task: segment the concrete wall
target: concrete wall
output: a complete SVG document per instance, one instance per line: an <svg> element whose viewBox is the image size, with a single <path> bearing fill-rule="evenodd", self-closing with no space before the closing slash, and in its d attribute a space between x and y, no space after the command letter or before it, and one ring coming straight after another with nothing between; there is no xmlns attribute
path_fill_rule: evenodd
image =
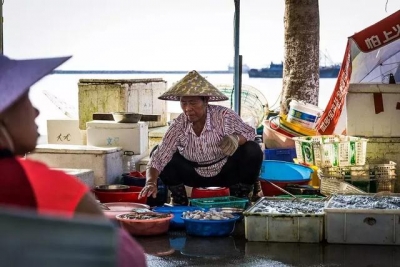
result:
<svg viewBox="0 0 400 267"><path fill-rule="evenodd" d="M387 164L391 161L397 162L396 169L396 173L397 175L395 187L395 192L400 192L399 168L400 160L400 138L387 138L369 137L367 147L367 154L366 161L370 164Z"/></svg>

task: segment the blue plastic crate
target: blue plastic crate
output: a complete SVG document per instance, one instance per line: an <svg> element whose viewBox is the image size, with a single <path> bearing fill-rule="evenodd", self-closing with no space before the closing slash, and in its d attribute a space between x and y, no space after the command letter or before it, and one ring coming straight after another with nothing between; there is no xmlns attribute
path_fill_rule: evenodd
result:
<svg viewBox="0 0 400 267"><path fill-rule="evenodd" d="M287 149L266 149L264 150L265 160L276 160L289 162L293 162L293 159L296 158L296 149L294 148L289 148Z"/></svg>
<svg viewBox="0 0 400 267"><path fill-rule="evenodd" d="M241 217L235 215L233 218L225 220L210 220L188 219L182 218L185 224L187 234L197 236L227 236L231 234L234 230L236 221Z"/></svg>

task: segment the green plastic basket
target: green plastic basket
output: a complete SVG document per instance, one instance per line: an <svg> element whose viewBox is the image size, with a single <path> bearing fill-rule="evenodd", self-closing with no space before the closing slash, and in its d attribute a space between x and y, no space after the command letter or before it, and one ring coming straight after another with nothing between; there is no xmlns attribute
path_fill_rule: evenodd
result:
<svg viewBox="0 0 400 267"><path fill-rule="evenodd" d="M245 209L248 202L248 201L249 200L231 196L230 196L225 197L205 198L190 199L191 206L195 206L205 208L229 207L234 208L240 208Z"/></svg>

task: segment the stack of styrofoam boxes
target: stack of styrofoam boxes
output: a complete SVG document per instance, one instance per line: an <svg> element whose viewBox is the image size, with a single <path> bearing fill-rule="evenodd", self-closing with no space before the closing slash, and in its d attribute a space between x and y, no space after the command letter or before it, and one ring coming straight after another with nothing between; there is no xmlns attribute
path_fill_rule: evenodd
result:
<svg viewBox="0 0 400 267"><path fill-rule="evenodd" d="M90 146L70 145L65 145L43 144L36 147L35 151L27 155L28 158L46 163L49 167L56 168L86 169L90 169L94 171L94 181L95 185L108 184L112 184L116 182L122 173L122 149L117 147L105 147L103 148Z"/></svg>
<svg viewBox="0 0 400 267"><path fill-rule="evenodd" d="M92 120L93 113L127 112L131 112L149 115L152 114L157 115L161 115L161 121L149 122L149 128L164 126L167 124L167 107L166 101L157 98L167 90L167 82L158 78L156 79L126 79L122 80L100 79L81 79L78 84L79 92L79 126L81 130L86 130L86 123Z"/></svg>
<svg viewBox="0 0 400 267"><path fill-rule="evenodd" d="M91 146L102 147L121 147L123 151L132 151L134 154L134 161L138 162L146 156L148 151L148 126L146 122L130 123L118 123L114 121L102 121L99 120L87 122L87 144Z"/></svg>
<svg viewBox="0 0 400 267"><path fill-rule="evenodd" d="M346 99L347 121L347 134L349 135L365 137L369 139L367 153L367 162L371 164L386 164L391 161L396 162L400 162L400 125L398 121L400 113L398 109L398 104L400 101L400 84L350 84ZM382 94L382 103L376 103L383 105L383 112L376 114L375 109L374 94ZM395 192L400 192L400 180L396 175Z"/></svg>
<svg viewBox="0 0 400 267"><path fill-rule="evenodd" d="M159 145L161 142L165 134L168 129L168 126L164 126L166 127L160 127L151 129L148 134L149 138L149 148L150 150L154 148L154 146Z"/></svg>
<svg viewBox="0 0 400 267"><path fill-rule="evenodd" d="M89 169L78 169L60 168L53 168L62 171L70 175L75 177L85 184L91 188L95 187L94 171Z"/></svg>
<svg viewBox="0 0 400 267"><path fill-rule="evenodd" d="M47 136L48 144L57 144L78 145L82 145L86 144L86 138L83 133L79 128L79 120L75 119L52 119L47 121Z"/></svg>

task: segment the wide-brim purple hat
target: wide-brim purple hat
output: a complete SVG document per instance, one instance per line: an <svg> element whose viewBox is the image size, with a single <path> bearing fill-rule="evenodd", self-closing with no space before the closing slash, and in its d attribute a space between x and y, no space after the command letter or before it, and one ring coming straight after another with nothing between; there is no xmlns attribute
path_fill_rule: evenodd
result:
<svg viewBox="0 0 400 267"><path fill-rule="evenodd" d="M31 86L41 79L70 58L72 56L52 58L45 58L22 60L14 60L0 54L0 113L2 112L16 102L22 95L28 91Z"/></svg>

